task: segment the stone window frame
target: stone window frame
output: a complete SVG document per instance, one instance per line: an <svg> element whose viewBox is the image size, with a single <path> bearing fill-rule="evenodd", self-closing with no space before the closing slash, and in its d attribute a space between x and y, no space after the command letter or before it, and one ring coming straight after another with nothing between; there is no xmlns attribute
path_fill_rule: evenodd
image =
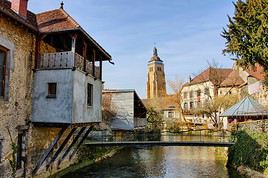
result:
<svg viewBox="0 0 268 178"><path fill-rule="evenodd" d="M14 62L14 51L15 47L14 43L9 40L5 38L0 36L0 46L6 49L7 49L6 58L6 73L5 78L4 95L3 100L5 101L9 101L10 95L10 73L13 72L14 72L15 65Z"/></svg>

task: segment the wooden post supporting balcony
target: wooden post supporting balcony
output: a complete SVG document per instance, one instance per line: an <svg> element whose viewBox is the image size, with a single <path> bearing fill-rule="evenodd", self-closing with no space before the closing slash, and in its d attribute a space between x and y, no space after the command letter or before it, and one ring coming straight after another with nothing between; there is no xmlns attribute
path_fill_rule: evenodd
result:
<svg viewBox="0 0 268 178"><path fill-rule="evenodd" d="M32 172L32 175L35 175L39 169L51 153L58 142L67 128L68 127L62 127L64 128L60 128L62 129L60 130L55 138L49 146L47 150L44 153L41 158L42 159L39 159L35 167Z"/></svg>
<svg viewBox="0 0 268 178"><path fill-rule="evenodd" d="M95 63L96 57L96 53L95 49L93 49L93 53L92 66L92 76L95 78L96 77L95 72Z"/></svg>
<svg viewBox="0 0 268 178"><path fill-rule="evenodd" d="M35 69L34 67L35 70L39 67L40 63L40 44L41 38L39 36L36 38L35 51Z"/></svg>
<svg viewBox="0 0 268 178"><path fill-rule="evenodd" d="M83 136L80 140L76 147L69 157L69 160L71 160L79 148L87 137L92 130L93 130L94 126L90 126L87 130Z"/></svg>
<svg viewBox="0 0 268 178"><path fill-rule="evenodd" d="M75 34L71 36L72 40L72 45L71 50L74 54L75 53L76 43L77 35Z"/></svg>
<svg viewBox="0 0 268 178"><path fill-rule="evenodd" d="M59 167L62 162L66 157L69 153L74 145L75 145L79 138L86 128L87 127L82 127L84 128L81 128L77 135L75 137L72 142L66 150L59 160L57 164L58 168L59 168Z"/></svg>
<svg viewBox="0 0 268 178"><path fill-rule="evenodd" d="M34 70L35 70L40 67L40 47L41 41L47 36L45 35L38 35L35 42L35 63Z"/></svg>
<svg viewBox="0 0 268 178"><path fill-rule="evenodd" d="M101 81L102 81L102 55L100 58L99 65L100 69L99 72L100 72L99 76Z"/></svg>
<svg viewBox="0 0 268 178"><path fill-rule="evenodd" d="M86 67L87 53L87 44L84 40L83 45L83 52L84 62L83 67L83 71L86 72Z"/></svg>
<svg viewBox="0 0 268 178"><path fill-rule="evenodd" d="M52 167L53 163L57 158L61 152L64 148L65 146L73 135L77 128L73 128L65 139L61 144L61 145L56 152L52 157L48 163L47 162L46 168L48 169L51 165Z"/></svg>

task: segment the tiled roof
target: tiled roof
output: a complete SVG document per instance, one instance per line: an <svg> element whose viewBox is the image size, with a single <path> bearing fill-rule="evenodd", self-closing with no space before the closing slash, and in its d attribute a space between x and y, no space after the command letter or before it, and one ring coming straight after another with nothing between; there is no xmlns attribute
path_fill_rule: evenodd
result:
<svg viewBox="0 0 268 178"><path fill-rule="evenodd" d="M39 31L43 33L52 32L64 31L68 30L79 29L80 26L79 25L65 10L60 8L60 9L53 10L37 14L36 15Z"/></svg>
<svg viewBox="0 0 268 178"><path fill-rule="evenodd" d="M239 76L239 72L235 70L233 70L228 76L221 84L220 86L224 87L235 86L239 86L245 83L245 81Z"/></svg>
<svg viewBox="0 0 268 178"><path fill-rule="evenodd" d="M41 13L37 14L36 15L37 22L39 30L42 33L61 32L71 30L78 30L82 32L91 42L95 45L107 56L108 60L111 60L111 58L110 54L95 41L78 23L64 10L65 9L60 8L58 9L57 9Z"/></svg>
<svg viewBox="0 0 268 178"><path fill-rule="evenodd" d="M24 18L19 15L11 9L11 2L10 2L6 0L0 0L0 13L2 13L6 15L20 23L35 31L38 31L36 20L36 18L35 14L30 11L27 11L27 18Z"/></svg>
<svg viewBox="0 0 268 178"><path fill-rule="evenodd" d="M248 73L252 76L258 80L263 81L265 80L265 73L263 67L258 64L255 64L255 66L249 67L247 70Z"/></svg>
<svg viewBox="0 0 268 178"><path fill-rule="evenodd" d="M205 82L210 81L214 84L218 85L222 83L228 76L233 70L234 69L222 68L217 68L209 67L209 68L205 70L191 80L191 82L188 82L187 86L188 85L192 85L201 83Z"/></svg>

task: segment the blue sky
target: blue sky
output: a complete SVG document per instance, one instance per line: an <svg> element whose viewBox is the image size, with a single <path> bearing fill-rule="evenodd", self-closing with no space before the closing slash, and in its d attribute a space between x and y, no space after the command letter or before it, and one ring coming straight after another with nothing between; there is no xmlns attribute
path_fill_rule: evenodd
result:
<svg viewBox="0 0 268 178"><path fill-rule="evenodd" d="M166 80L174 80L177 78L187 80L190 75L194 76L204 69L208 66L208 61L215 61L220 67L231 67L233 62L231 61L229 56L224 56L222 53L225 43L224 39L219 35L228 22L227 15L233 15L234 9L232 2L234 0L65 0L64 9L94 38L112 55L115 65L105 64L103 72L106 88L136 89L141 98L145 97L147 71L147 63L152 55L152 51L155 42L158 49L158 53L165 64ZM29 9L36 13L48 10L59 8L61 0L47 0L43 1L29 0Z"/></svg>

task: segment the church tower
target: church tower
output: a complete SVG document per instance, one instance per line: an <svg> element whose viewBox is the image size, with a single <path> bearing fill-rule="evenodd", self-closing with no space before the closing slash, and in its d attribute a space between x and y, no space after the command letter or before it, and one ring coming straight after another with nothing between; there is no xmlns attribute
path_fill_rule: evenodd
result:
<svg viewBox="0 0 268 178"><path fill-rule="evenodd" d="M153 50L153 55L149 61L148 63L147 76L147 99L152 99L154 98L166 96L166 85L164 69L164 64L163 62L158 55L157 49L155 46Z"/></svg>

